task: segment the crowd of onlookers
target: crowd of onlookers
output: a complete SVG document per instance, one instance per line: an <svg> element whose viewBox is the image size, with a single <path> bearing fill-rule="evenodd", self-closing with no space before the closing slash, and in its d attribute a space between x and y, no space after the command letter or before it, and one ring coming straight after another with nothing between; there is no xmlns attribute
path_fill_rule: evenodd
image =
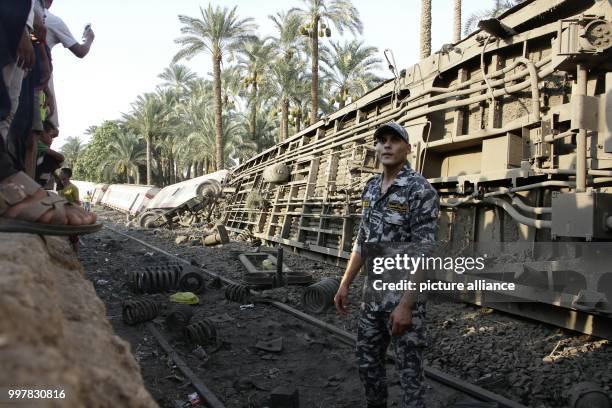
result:
<svg viewBox="0 0 612 408"><path fill-rule="evenodd" d="M0 6L0 232L16 231L46 234L72 235L92 232L100 228L95 215L74 204L79 202L78 190L70 183L71 169L61 167L65 157L51 147L60 131L60 123L55 95L53 58L54 48L60 44L81 59L87 55L94 40L94 33L89 24L85 27L81 42L75 38L63 20L49 11L54 0L1 0ZM55 187L58 192L49 191Z"/></svg>

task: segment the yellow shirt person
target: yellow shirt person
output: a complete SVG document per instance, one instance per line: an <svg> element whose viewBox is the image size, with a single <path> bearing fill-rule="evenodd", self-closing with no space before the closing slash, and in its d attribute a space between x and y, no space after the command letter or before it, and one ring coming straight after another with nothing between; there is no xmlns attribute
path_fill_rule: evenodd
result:
<svg viewBox="0 0 612 408"><path fill-rule="evenodd" d="M80 204L79 195L79 191L77 187L73 184L69 182L67 186L66 184L63 189L59 191L59 195L63 197L68 201L75 204Z"/></svg>

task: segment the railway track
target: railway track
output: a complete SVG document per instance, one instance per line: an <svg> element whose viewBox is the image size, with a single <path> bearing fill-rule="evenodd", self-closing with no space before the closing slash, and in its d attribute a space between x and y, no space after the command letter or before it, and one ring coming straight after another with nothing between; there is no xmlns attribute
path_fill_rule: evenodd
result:
<svg viewBox="0 0 612 408"><path fill-rule="evenodd" d="M466 398L462 401L469 402L474 407L489 403L481 406L493 406L509 408L520 408L525 406L519 403L431 367L425 367L425 375L437 393L444 389L444 393L452 392L460 394ZM160 345L183 373L191 382L207 403L212 407L218 408L224 405L180 357L160 331L153 324L148 323L147 328L156 339ZM318 328L331 334L332 338L348 346L354 346L356 336L349 332L301 311L285 303L272 300L262 300L261 302L298 319L307 324ZM194 267L190 261L143 240L110 227L104 226L108 231L133 241L145 247L180 263ZM232 280L204 268L197 267L204 273L210 277L215 278L228 285L238 283ZM393 355L389 355L389 359L393 359Z"/></svg>

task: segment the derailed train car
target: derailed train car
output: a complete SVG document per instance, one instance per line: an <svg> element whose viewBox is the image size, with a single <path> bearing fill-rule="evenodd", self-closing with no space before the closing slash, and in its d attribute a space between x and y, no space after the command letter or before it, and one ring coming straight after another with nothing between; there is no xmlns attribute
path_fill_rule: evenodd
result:
<svg viewBox="0 0 612 408"><path fill-rule="evenodd" d="M161 189L157 194L147 205L140 214L137 222L143 227L157 226L171 222L188 225L209 220L214 206L222 191L222 185L225 181L228 174L228 170L223 170L174 184Z"/></svg>
<svg viewBox="0 0 612 408"><path fill-rule="evenodd" d="M150 200L156 196L161 189L153 186L133 185L122 185L114 184L109 186L104 193L100 201L101 204L127 214L131 216L135 216L141 213L149 204Z"/></svg>
<svg viewBox="0 0 612 408"><path fill-rule="evenodd" d="M373 133L378 126L393 119L408 129L412 145L411 166L422 173L439 192L442 207L438 233L449 254L460 254L469 246L499 242L492 255L503 261L504 270L520 277L514 299L498 300L494 307L599 336L611 338L612 273L589 271L573 257L597 257L598 252L559 254L559 248L546 249L544 243L612 241L612 58L612 8L609 0L533 0L524 2L495 19L480 22L481 29L458 43L445 45L440 51L410 67L356 101L230 171L223 219L228 230L238 234L245 230L270 244L279 244L301 254L340 264L348 259L361 217L361 192L368 178L381 170L373 148ZM490 304L482 292L465 294L465 298L479 304ZM441 270L436 277L448 280L458 279ZM502 278L497 274L483 277L489 281ZM534 287L534 281L545 286L544 291ZM511 258L510 243L517 243Z"/></svg>
<svg viewBox="0 0 612 408"><path fill-rule="evenodd" d="M227 170L223 170L174 184L161 189L152 186L117 184L97 184L76 180L72 182L78 187L82 198L88 190L92 193L94 205L102 205L119 211L135 219L142 227L158 226L173 220L177 222L192 223L196 221L199 214L204 211L210 219L212 207L221 194L222 186L228 174Z"/></svg>

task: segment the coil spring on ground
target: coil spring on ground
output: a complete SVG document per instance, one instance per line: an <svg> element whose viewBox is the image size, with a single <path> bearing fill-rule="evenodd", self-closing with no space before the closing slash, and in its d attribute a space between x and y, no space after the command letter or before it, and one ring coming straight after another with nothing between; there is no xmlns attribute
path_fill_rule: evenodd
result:
<svg viewBox="0 0 612 408"><path fill-rule="evenodd" d="M159 314L159 305L157 302L150 300L144 299L142 300L135 300L127 301L123 304L122 313L123 321L129 325L133 325L154 319Z"/></svg>
<svg viewBox="0 0 612 408"><path fill-rule="evenodd" d="M229 301L243 303L247 302L250 298L250 291L249 287L244 285L238 284L231 284L226 287L225 292L225 298Z"/></svg>
<svg viewBox="0 0 612 408"><path fill-rule="evenodd" d="M217 337L217 332L215 327L213 323L206 319L199 320L201 321L190 324L183 329L183 333L185 338L194 344L198 344L202 345L207 344L212 344L216 343Z"/></svg>
<svg viewBox="0 0 612 408"><path fill-rule="evenodd" d="M340 282L337 278L326 278L308 287L304 292L302 299L302 305L308 312L315 313L321 313L325 311L333 305L333 300L335 295L338 290Z"/></svg>
<svg viewBox="0 0 612 408"><path fill-rule="evenodd" d="M193 315L193 310L191 306L187 305L175 305L168 315L165 320L166 324L170 330L174 331L183 329L184 327L188 325Z"/></svg>
<svg viewBox="0 0 612 408"><path fill-rule="evenodd" d="M173 290L177 288L182 270L182 266L177 264L168 264L166 265L146 267L144 271L137 271L132 274L132 283L135 291L139 293L156 293Z"/></svg>

